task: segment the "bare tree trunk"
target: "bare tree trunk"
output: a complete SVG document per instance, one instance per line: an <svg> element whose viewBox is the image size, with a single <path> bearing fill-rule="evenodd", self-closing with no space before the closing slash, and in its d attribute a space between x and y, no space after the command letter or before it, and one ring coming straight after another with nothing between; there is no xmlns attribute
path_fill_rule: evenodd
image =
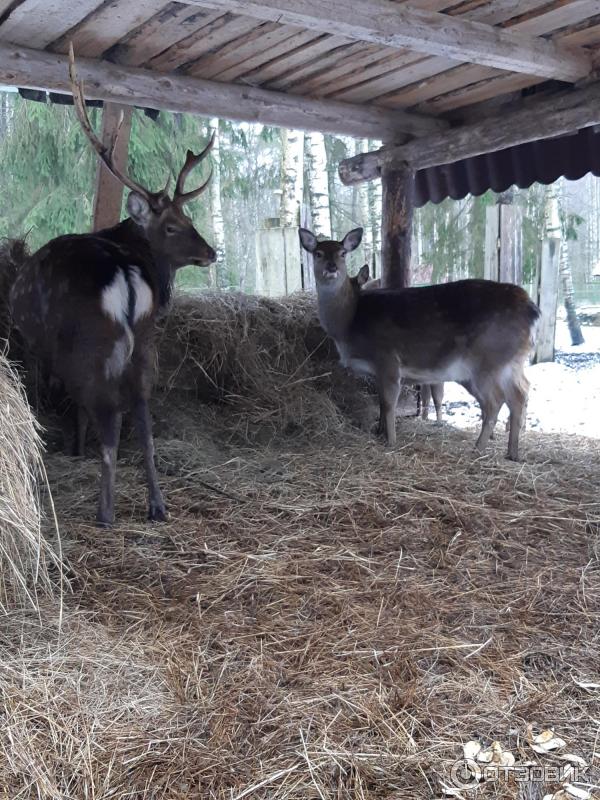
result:
<svg viewBox="0 0 600 800"><path fill-rule="evenodd" d="M560 218L558 196L558 191L556 183L548 185L546 192L545 213L545 231L547 236L551 238L561 238L562 231L560 222Z"/></svg>
<svg viewBox="0 0 600 800"><path fill-rule="evenodd" d="M382 185L380 180L368 181L367 190L370 223L371 225L371 236L373 257L372 258L372 273L373 277L381 277L381 229L382 207ZM380 143L371 141L368 149L377 149Z"/></svg>
<svg viewBox="0 0 600 800"><path fill-rule="evenodd" d="M572 345L578 345L585 342L576 310L574 299L574 291L571 267L567 241L563 240L561 244L560 261L560 274L564 297L564 302L566 313L568 326L571 338Z"/></svg>
<svg viewBox="0 0 600 800"><path fill-rule="evenodd" d="M574 290L569 250L567 238L563 233L561 240L559 267L559 271L563 292L566 315L572 346L583 344L584 340L577 314L574 298ZM564 217L565 212L564 189L564 185L561 179L560 187L556 190L557 206L562 209Z"/></svg>
<svg viewBox="0 0 600 800"><path fill-rule="evenodd" d="M304 131L282 129L282 190L280 219L282 227L292 227L299 224L303 192L303 165Z"/></svg>
<svg viewBox="0 0 600 800"><path fill-rule="evenodd" d="M312 229L315 235L330 238L332 233L327 162L324 136L320 133L313 132L305 134L305 139L307 162L308 192L312 221Z"/></svg>
<svg viewBox="0 0 600 800"><path fill-rule="evenodd" d="M351 191L350 225L350 227L355 227L359 212L359 188L357 185L353 185ZM360 152L357 147L357 141L352 138L347 136L343 138L345 146L347 157L350 157L359 153Z"/></svg>
<svg viewBox="0 0 600 800"><path fill-rule="evenodd" d="M370 268L371 274L374 275L375 267L373 260L374 255L373 238L373 230L371 218L368 188L368 183L367 186L362 185L358 186L359 198L359 219L364 232L363 239L363 246L365 258ZM368 140L364 139L356 140L355 154L368 151Z"/></svg>
<svg viewBox="0 0 600 800"><path fill-rule="evenodd" d="M213 235L213 242L217 255L217 262L210 266L209 277L210 288L216 288L218 284L218 275L224 271L225 265L225 238L221 196L220 149L219 118L212 118L209 122L209 128L215 131L215 138L211 153L213 170L209 190L210 205L212 217Z"/></svg>

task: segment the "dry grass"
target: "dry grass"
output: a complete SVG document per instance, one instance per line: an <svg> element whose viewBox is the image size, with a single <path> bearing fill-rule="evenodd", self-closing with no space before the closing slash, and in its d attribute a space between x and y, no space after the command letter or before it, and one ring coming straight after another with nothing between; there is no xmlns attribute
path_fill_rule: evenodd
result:
<svg viewBox="0 0 600 800"><path fill-rule="evenodd" d="M42 610L43 624L17 610L0 620L0 797L114 800L170 799L369 800L437 797L466 739L501 740L522 761L563 762L534 755L524 739L527 725L554 726L569 748L590 762L589 781L599 783L600 690L580 688L575 681L600 682L600 502L600 453L597 443L578 438L525 434L522 465L504 461L505 434L484 457L474 458L471 434L412 420L399 421L399 445L393 452L346 422L326 384L315 416L312 412L316 382L304 380L306 437L287 424L283 397L267 387L319 372L319 361L305 372L289 355L257 385L252 360L246 378L235 375L245 348L235 338L230 348L211 350L230 370L212 404L191 401L193 372L179 372L184 394L166 380L157 404L158 463L172 519L166 525L147 526L139 459L131 443L125 445L119 472L118 525L108 533L92 527L98 464L53 454L47 458L73 588L59 635L57 606L48 600ZM510 783L480 789L481 797L538 798L553 788ZM258 411L249 438L241 420L253 405ZM277 423L295 435L269 434L261 445L258 430L276 431ZM194 347L210 347L201 336Z"/></svg>
<svg viewBox="0 0 600 800"><path fill-rule="evenodd" d="M5 358L0 353L0 406L1 410L0 439L0 610L25 602L37 608L36 592L41 588L44 592L50 591L52 586L50 571L58 564L54 551L41 532L41 516L38 490L39 480L44 470L41 457L41 444L37 425L28 405L18 378Z"/></svg>
<svg viewBox="0 0 600 800"><path fill-rule="evenodd" d="M371 404L368 389L339 367L335 348L318 323L314 298L301 295L279 300L236 294L205 294L195 296L179 296L164 322L159 341L160 386L171 402L172 395L218 404L225 412L228 427L235 427L242 436L249 439L286 435L320 435L343 427L345 415L358 424L367 425Z"/></svg>

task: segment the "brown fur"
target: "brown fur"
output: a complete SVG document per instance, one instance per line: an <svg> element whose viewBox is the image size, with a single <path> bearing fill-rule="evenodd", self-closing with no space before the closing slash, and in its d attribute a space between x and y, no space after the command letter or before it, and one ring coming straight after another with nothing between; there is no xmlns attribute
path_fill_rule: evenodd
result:
<svg viewBox="0 0 600 800"><path fill-rule="evenodd" d="M63 236L53 240L23 260L11 290L12 319L33 353L40 358L49 374L61 383L78 408L77 449L81 454L88 416L94 424L101 442L102 474L97 520L102 524L110 524L114 518L114 497L116 462L122 410L132 410L142 447L149 489L149 519L164 520L166 512L154 465L154 450L148 401L150 395L156 358L154 340L156 316L168 301L175 270L187 264L207 266L217 255L199 234L181 208L181 201L171 200L165 192L145 196L132 191L127 201L131 217L112 228L93 234Z"/></svg>
<svg viewBox="0 0 600 800"><path fill-rule="evenodd" d="M432 399L436 413L436 420L439 425L443 422L442 407L444 392L444 383L436 384L418 384L417 417L420 413L422 420L428 420L430 403ZM381 278L370 279L369 267L365 263L357 275L349 278L356 290L362 289L364 291L379 290L381 287ZM380 420L379 428L383 424Z"/></svg>
<svg viewBox="0 0 600 800"><path fill-rule="evenodd" d="M430 384L451 380L461 383L479 402L483 415L482 429L476 445L480 450L484 448L494 428L501 405L506 402L510 411L509 458L517 460L519 434L526 407L528 388L524 367L532 345L532 338L539 311L522 288L514 285L478 280L468 280L432 286L397 290L356 291L347 274L344 256L360 244L362 229L353 230L341 241L318 242L311 232L300 229L301 244L313 254L320 320L324 328L335 341L343 363L351 368L373 375L378 385L382 421L388 443L395 444L395 410L402 378Z"/></svg>

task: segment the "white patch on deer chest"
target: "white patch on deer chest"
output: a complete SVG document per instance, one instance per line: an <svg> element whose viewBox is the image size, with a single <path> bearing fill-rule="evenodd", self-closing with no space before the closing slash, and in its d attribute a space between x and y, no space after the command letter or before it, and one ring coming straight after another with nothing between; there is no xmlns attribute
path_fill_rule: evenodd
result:
<svg viewBox="0 0 600 800"><path fill-rule="evenodd" d="M148 284L142 277L139 267L135 266L130 266L129 271L130 284L134 293L133 314L133 324L137 323L140 319L151 314L153 307L153 296L151 288Z"/></svg>
<svg viewBox="0 0 600 800"><path fill-rule="evenodd" d="M116 321L126 326L129 306L129 286L123 271L124 270L118 269L111 283L106 286L102 291L101 298L101 307L104 313Z"/></svg>
<svg viewBox="0 0 600 800"><path fill-rule="evenodd" d="M374 364L366 359L353 357L352 353L348 345L340 341L336 341L336 345L340 358L341 364L359 374L375 374Z"/></svg>

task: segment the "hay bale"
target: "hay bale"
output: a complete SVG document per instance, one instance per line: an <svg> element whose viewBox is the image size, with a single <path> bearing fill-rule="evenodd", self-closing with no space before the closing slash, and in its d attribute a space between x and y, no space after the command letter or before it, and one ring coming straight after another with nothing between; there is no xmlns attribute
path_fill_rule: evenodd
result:
<svg viewBox="0 0 600 800"><path fill-rule="evenodd" d="M314 295L300 294L278 300L235 293L227 294L204 293L191 295L178 294L162 322L159 334L159 369L158 394L170 404L174 395L206 403L219 403L229 407L247 433L252 434L252 429L270 429L272 433L317 435L342 426L347 418L364 428L363 421L372 418L374 411L373 393L369 385L342 369L334 346L319 324Z"/></svg>
<svg viewBox="0 0 600 800"><path fill-rule="evenodd" d="M35 604L35 594L39 587L46 591L50 590L52 585L49 572L51 565L59 563L52 549L41 533L41 518L39 488L39 479L43 472L39 429L27 402L19 379L7 360L0 354L0 402L2 409L2 421L0 427L0 604L4 609L18 601L27 601Z"/></svg>

